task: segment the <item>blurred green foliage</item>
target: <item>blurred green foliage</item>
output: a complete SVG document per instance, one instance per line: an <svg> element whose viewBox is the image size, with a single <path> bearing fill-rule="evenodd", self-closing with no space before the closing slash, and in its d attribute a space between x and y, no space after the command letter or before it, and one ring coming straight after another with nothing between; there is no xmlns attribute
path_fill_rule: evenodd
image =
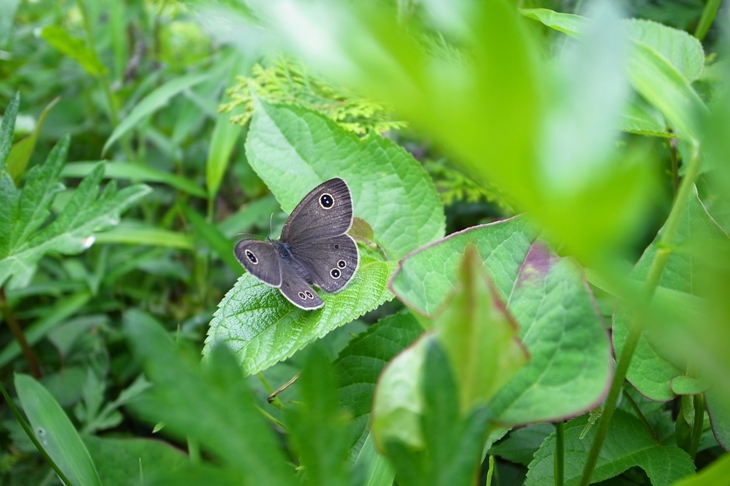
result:
<svg viewBox="0 0 730 486"><path fill-rule="evenodd" d="M654 485L730 475L728 461L717 460L730 446L729 264L730 166L726 133L730 127L727 13L716 0L585 2L578 0L345 2L270 2L125 0L120 2L0 0L0 382L28 419L33 445L8 402L0 410L0 483L5 484L66 484L394 484L512 484L550 484L609 479ZM316 312L293 311L278 293L243 274L230 252L237 235L275 236L292 208L316 183L333 176L346 177L358 216L374 235L361 248L361 268L351 286ZM504 376L479 364L514 352L531 360ZM303 377L269 404L265 397L301 371ZM592 466L603 443L612 451Z"/></svg>

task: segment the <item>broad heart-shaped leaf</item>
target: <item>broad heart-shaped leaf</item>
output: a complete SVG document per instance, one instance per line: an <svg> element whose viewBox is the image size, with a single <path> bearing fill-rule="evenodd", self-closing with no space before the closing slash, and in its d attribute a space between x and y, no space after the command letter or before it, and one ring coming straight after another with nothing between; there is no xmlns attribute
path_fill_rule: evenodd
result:
<svg viewBox="0 0 730 486"><path fill-rule="evenodd" d="M668 486L678 479L693 474L695 467L693 461L686 452L675 446L664 446L658 443L638 418L620 409L615 412L595 469L591 478L592 482L602 481L613 477L635 466L641 467L647 474L653 486ZM566 422L564 431L565 449L565 486L578 485L595 431L595 427L590 429L583 439L579 438L587 422L587 415ZM555 485L554 468L555 433L541 445L529 467L526 486L551 486Z"/></svg>
<svg viewBox="0 0 730 486"><path fill-rule="evenodd" d="M475 246L507 309L520 325L520 338L529 351L531 359L491 400L490 405L494 418L502 423L515 424L554 420L571 416L593 407L603 398L611 377L611 352L607 334L581 270L571 259L558 257L550 253L522 216L508 220L473 228L457 233L406 256L391 282L391 288L398 298L423 313L430 314L441 306L444 296L448 295L454 284L458 259L468 243Z"/></svg>
<svg viewBox="0 0 730 486"><path fill-rule="evenodd" d="M232 471L241 477L240 484L268 484L285 486L296 484L292 469L288 466L274 434L255 404L253 394L246 384L240 368L224 345L216 347L202 366L197 352L174 345L170 336L152 317L138 310L131 310L124 314L125 332L136 357L144 364L146 375L154 386L130 402L130 408L151 423L165 422L165 430L179 438L196 440L202 451L214 458L224 472ZM173 481L163 484L180 484Z"/></svg>
<svg viewBox="0 0 730 486"><path fill-rule="evenodd" d="M409 312L400 313L383 318L365 332L354 338L349 342L346 348L342 350L333 364L338 377L340 405L349 411L353 419L349 426L351 434L350 443L353 453L357 453L367 435L367 429L375 387L379 376L389 361L409 345L422 333L423 329Z"/></svg>
<svg viewBox="0 0 730 486"><path fill-rule="evenodd" d="M283 210L289 213L310 190L320 183L333 177L340 177L346 180L352 192L355 216L365 220L373 228L375 241L392 260L397 260L410 251L443 236L445 223L443 208L433 183L421 165L403 149L388 139L373 134L361 140L325 117L307 110L291 107L279 107L261 101L257 103L246 143L246 152L250 164L275 195Z"/></svg>
<svg viewBox="0 0 730 486"><path fill-rule="evenodd" d="M374 254L360 248L360 264L350 284L338 294L319 293L325 303L323 308L313 311L308 311L297 308L287 301L278 290L263 283L248 274L244 274L222 300L211 322L203 353L206 357L215 344L224 343L231 349L247 374L256 373L290 356L311 342L323 336L333 329L349 322L393 298L387 287L387 282L395 267L395 263L381 261Z"/></svg>
<svg viewBox="0 0 730 486"><path fill-rule="evenodd" d="M72 484L95 485L102 485L94 464L78 433L66 414L50 393L44 387L29 376L18 373L15 377L15 385L21 404L36 437L44 449Z"/></svg>
<svg viewBox="0 0 730 486"><path fill-rule="evenodd" d="M51 152L45 162L29 171L25 186L22 190L16 189L7 173L0 173L0 234L9 236L0 239L0 286L12 277L10 287L21 287L26 285L32 276L36 264L45 253L52 250L65 254L79 253L88 245L87 241L94 233L118 222L120 213L140 198L150 192L150 188L144 185L134 185L117 191L115 182L111 181L99 196L99 186L103 173L103 165L99 166L86 177L73 192L65 206L50 224L38 230L48 218L53 197L61 188L58 177L68 149L69 137L64 137Z"/></svg>
<svg viewBox="0 0 730 486"><path fill-rule="evenodd" d="M684 212L677 235L676 246L672 249L659 283L657 295L663 290L675 291L677 295L674 302L692 302L691 295L695 290L697 285L695 281L697 268L701 266L697 256L690 251L682 251L683 245L690 244L691 238L728 239L726 235L707 212L695 191ZM652 339L652 333L661 331L661 327L653 327L646 330L640 338L627 373L627 379L643 394L652 400L665 401L673 399L675 395L671 388L671 380L676 377L686 375L686 369L680 358L667 351L666 347ZM622 351L633 313L626 306L618 305L613 318L613 341L617 356ZM631 273L631 277L640 280L645 279L658 248L657 239L647 248Z"/></svg>

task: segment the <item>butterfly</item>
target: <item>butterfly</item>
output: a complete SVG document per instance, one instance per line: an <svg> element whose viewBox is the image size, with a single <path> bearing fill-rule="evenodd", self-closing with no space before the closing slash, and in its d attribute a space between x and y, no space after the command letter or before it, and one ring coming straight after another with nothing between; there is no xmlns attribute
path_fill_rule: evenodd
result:
<svg viewBox="0 0 730 486"><path fill-rule="evenodd" d="M297 307L307 310L320 309L325 303L314 290L312 284L328 293L335 293L345 288L354 275L359 263L359 256L357 246L353 238L346 234L352 225L353 217L352 197L348 186L342 178L333 178L321 184L308 193L295 208L285 223L279 240L267 239L263 241L252 239L244 239L235 245L234 254L243 267L253 276L265 283L279 289L282 295Z"/></svg>

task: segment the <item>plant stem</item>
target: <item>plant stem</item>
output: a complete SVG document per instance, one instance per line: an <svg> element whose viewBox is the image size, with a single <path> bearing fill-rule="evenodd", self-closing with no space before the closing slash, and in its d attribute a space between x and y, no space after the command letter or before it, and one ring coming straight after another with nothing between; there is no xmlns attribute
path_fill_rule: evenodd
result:
<svg viewBox="0 0 730 486"><path fill-rule="evenodd" d="M658 285L675 241L682 217L686 209L700 169L699 147L697 143L693 141L691 156L685 177L682 181L671 211L659 237L658 248L655 254L644 285L644 302L648 305ZM643 307L640 311L636 312L629 327L627 336L617 364L610 390L606 400L586 462L580 482L581 486L588 486L596 464L612 418L631 360L643 330L647 307Z"/></svg>
<svg viewBox="0 0 730 486"><path fill-rule="evenodd" d="M703 41L716 16L718 10L721 2L721 0L708 0L705 5L702 14L695 31L694 35L698 40Z"/></svg>
<svg viewBox="0 0 730 486"><path fill-rule="evenodd" d="M42 372L34 353L27 341L23 332L10 308L10 306L7 300L4 287L0 287L0 309L6 321L11 332L18 343L29 365L34 378L39 379L42 377Z"/></svg>
<svg viewBox="0 0 730 486"><path fill-rule="evenodd" d="M623 395L626 399L632 408L647 430L658 443L660 443L660 440L654 429L653 429L640 409L634 400L624 388Z"/></svg>
<svg viewBox="0 0 730 486"><path fill-rule="evenodd" d="M688 451L693 460L694 460L700 444L703 428L704 412L705 408L704 399L702 394L696 394L694 397L694 412L695 412L692 436L690 452Z"/></svg>
<svg viewBox="0 0 730 486"><path fill-rule="evenodd" d="M554 484L557 486L563 486L564 482L564 422L561 421L554 424L556 429L556 437L554 457L554 477L555 479Z"/></svg>

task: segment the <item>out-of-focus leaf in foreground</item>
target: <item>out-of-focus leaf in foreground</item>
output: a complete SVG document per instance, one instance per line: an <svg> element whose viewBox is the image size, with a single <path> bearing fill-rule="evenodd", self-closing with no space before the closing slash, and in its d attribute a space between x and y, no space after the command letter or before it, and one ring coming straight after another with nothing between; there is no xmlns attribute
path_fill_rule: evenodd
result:
<svg viewBox="0 0 730 486"><path fill-rule="evenodd" d="M202 449L222 464L218 474L237 476L245 484L262 484L285 485L296 484L273 432L265 422L256 405L239 366L224 345L212 349L206 362L201 366L199 355L193 351L175 347L170 337L154 319L140 311L132 310L124 315L125 331L135 354L144 364L148 378L154 386L132 402L133 410L151 423L165 422L165 429L181 439L194 439Z"/></svg>

